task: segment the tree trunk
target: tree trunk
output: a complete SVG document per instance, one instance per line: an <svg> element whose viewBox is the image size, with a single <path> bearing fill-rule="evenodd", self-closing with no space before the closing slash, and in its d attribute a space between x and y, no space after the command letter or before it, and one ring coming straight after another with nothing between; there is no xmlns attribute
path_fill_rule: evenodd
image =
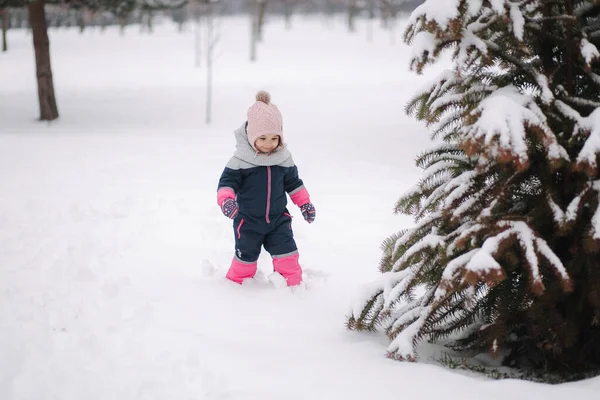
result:
<svg viewBox="0 0 600 400"><path fill-rule="evenodd" d="M257 46L258 18L258 4L256 0L249 0L250 27L250 61L252 62L256 61L257 56L256 55L257 51L256 50Z"/></svg>
<svg viewBox="0 0 600 400"><path fill-rule="evenodd" d="M127 17L123 15L119 15L121 16L118 16L119 28L120 36L124 36L125 34L126 21Z"/></svg>
<svg viewBox="0 0 600 400"><path fill-rule="evenodd" d="M147 25L148 31L151 35L153 32L153 19L154 13L151 9L150 11L149 9L148 14Z"/></svg>
<svg viewBox="0 0 600 400"><path fill-rule="evenodd" d="M0 15L2 18L2 50L3 52L7 51L8 47L7 44L7 33L9 21L8 9L4 9L0 10Z"/></svg>
<svg viewBox="0 0 600 400"><path fill-rule="evenodd" d="M367 41L372 43L373 39L374 31L375 9L375 2L374 0L370 0L369 4L368 13L369 11L367 26Z"/></svg>
<svg viewBox="0 0 600 400"><path fill-rule="evenodd" d="M45 0L38 0L28 5L29 13L29 18L33 34L33 41L35 52L37 81L38 85L38 94L40 109L40 120L46 120L51 121L59 117L54 91L49 46L49 42L45 12Z"/></svg>
<svg viewBox="0 0 600 400"><path fill-rule="evenodd" d="M285 24L285 29L287 30L291 30L292 26L291 17L292 19L293 6L292 1L294 0L286 0L284 3Z"/></svg>
<svg viewBox="0 0 600 400"><path fill-rule="evenodd" d="M207 64L207 78L206 101L206 121L205 119L206 124L210 124L211 122L212 88L212 61L208 55Z"/></svg>
<svg viewBox="0 0 600 400"><path fill-rule="evenodd" d="M215 30L216 28L215 18L213 11L212 4L208 3L207 7L206 24L206 59L207 74L206 89L206 109L205 124L211 124L212 104L212 89L213 67L213 52L217 39Z"/></svg>
<svg viewBox="0 0 600 400"><path fill-rule="evenodd" d="M358 9L357 0L350 0L350 2L348 6L348 28L350 32L355 32L355 17L358 12Z"/></svg>
<svg viewBox="0 0 600 400"><path fill-rule="evenodd" d="M262 42L263 38L263 28L265 17L267 4L267 0L259 0L258 3L258 9L257 30L257 40Z"/></svg>
<svg viewBox="0 0 600 400"><path fill-rule="evenodd" d="M394 45L396 44L396 37L397 31L396 33L397 19L395 13L390 13L390 20L389 24L391 35L391 44Z"/></svg>
<svg viewBox="0 0 600 400"><path fill-rule="evenodd" d="M86 25L85 16L85 9L83 8L77 11L77 19L80 33L84 33Z"/></svg>
<svg viewBox="0 0 600 400"><path fill-rule="evenodd" d="M212 72L213 67L212 52L212 46L209 42L206 56L207 56L206 60L207 72L206 79L207 77L206 86L206 111L205 120L206 124L211 124L212 102Z"/></svg>
<svg viewBox="0 0 600 400"><path fill-rule="evenodd" d="M202 49L202 45L201 22L201 18L199 17L194 21L195 31L195 44L194 48L195 60L195 67L201 67Z"/></svg>

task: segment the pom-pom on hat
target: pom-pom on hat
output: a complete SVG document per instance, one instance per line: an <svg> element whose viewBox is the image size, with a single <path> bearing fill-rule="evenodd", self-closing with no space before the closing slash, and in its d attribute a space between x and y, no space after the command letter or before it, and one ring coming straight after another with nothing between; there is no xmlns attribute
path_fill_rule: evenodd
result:
<svg viewBox="0 0 600 400"><path fill-rule="evenodd" d="M280 145L284 145L283 137L282 116L277 106L271 103L271 98L269 93L265 91L259 91L256 95L256 102L248 109L247 116L248 125L247 126L247 132L248 140L252 147L256 150L255 146L255 142L258 137L267 134L280 135Z"/></svg>

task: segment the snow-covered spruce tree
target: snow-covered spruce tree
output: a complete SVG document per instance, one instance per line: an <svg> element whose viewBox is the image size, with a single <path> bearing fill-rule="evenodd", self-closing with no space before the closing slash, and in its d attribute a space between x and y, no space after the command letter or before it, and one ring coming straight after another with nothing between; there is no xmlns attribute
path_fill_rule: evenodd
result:
<svg viewBox="0 0 600 400"><path fill-rule="evenodd" d="M411 69L420 74L426 65L437 62L443 50L450 49L454 65L408 103L407 112L431 126L434 137L440 144L418 157L417 164L425 170L419 183L400 198L394 211L415 216L415 227L395 234L384 243L380 278L368 285L346 320L349 330L384 330L390 338L389 357L402 360L416 360L416 344L422 341L444 343L449 347L474 353L485 350L502 357L507 365L558 372L600 369L600 175L598 169L600 142L600 11L599 0L427 0L412 13L404 40L413 46Z"/></svg>

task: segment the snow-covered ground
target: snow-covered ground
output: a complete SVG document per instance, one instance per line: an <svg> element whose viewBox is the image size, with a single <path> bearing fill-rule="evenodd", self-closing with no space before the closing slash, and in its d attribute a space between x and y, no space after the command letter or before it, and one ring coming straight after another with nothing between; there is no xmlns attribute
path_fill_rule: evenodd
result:
<svg viewBox="0 0 600 400"><path fill-rule="evenodd" d="M554 386L512 380L494 381L450 371L430 363L425 350L422 363L399 363L384 358L387 340L380 335L350 332L344 329L345 316L361 285L376 277L382 239L412 222L409 218L391 215L395 200L420 177L412 160L430 142L425 128L403 114L404 103L425 79L407 71L410 49L376 27L373 43L368 42L363 24L355 35L348 34L342 22L297 18L293 31L285 31L283 21L269 20L256 64L249 63L247 18L225 19L215 69L213 124L204 125L205 69L194 68L194 36L192 28L181 34L170 24L159 25L151 36L132 26L122 38L116 29L90 30L81 35L74 28L50 31L54 78L61 119L48 125L34 121L38 114L32 42L26 31L9 31L9 52L0 55L0 399L121 400L142 399L341 399L388 398L533 399L597 399L600 379ZM307 225L296 208L291 206L302 263L307 273L308 291L294 293L261 284L238 286L222 278L233 254L232 223L220 214L215 199L218 177L234 149L233 129L241 125L258 89L267 89L284 114L285 136L318 212L315 224ZM259 262L260 273L268 275L272 265L264 252Z"/></svg>

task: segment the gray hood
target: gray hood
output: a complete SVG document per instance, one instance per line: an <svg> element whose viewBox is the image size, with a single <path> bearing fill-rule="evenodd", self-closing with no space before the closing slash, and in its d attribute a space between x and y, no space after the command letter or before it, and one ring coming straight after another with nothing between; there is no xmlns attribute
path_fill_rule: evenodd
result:
<svg viewBox="0 0 600 400"><path fill-rule="evenodd" d="M251 164L258 166L271 166L283 164L291 158L291 154L285 144L276 151L267 155L259 153L251 146L247 138L246 127L246 122L242 126L234 131L236 142L236 150L233 156L234 157Z"/></svg>

